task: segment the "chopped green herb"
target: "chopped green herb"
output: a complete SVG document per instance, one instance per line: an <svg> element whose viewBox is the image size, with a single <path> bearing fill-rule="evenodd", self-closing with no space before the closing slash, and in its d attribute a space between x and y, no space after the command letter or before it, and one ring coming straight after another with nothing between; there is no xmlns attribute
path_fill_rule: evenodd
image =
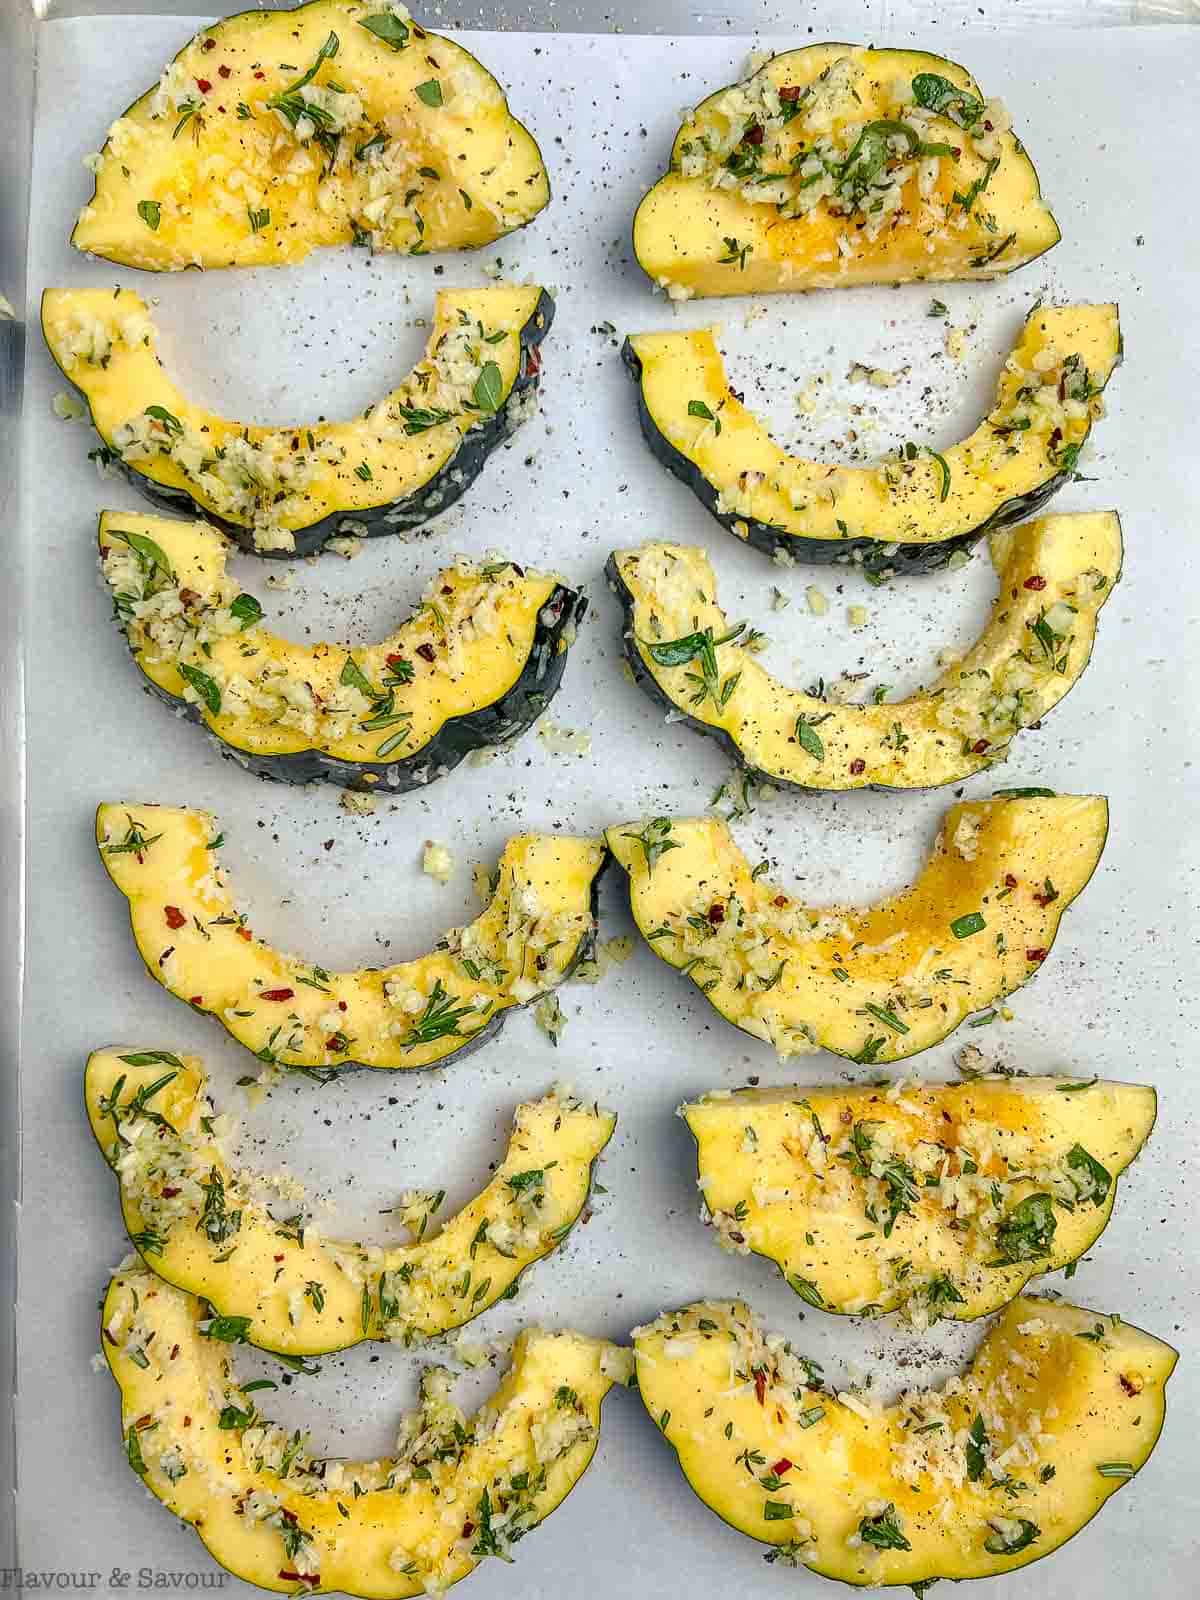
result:
<svg viewBox="0 0 1200 1600"><path fill-rule="evenodd" d="M394 50L399 52L407 44L410 33L409 25L393 12L381 12L358 20L360 25Z"/></svg>
<svg viewBox="0 0 1200 1600"><path fill-rule="evenodd" d="M503 379L497 362L488 359L483 365L473 387L473 398L476 404L481 410L492 413L497 411L503 400Z"/></svg>

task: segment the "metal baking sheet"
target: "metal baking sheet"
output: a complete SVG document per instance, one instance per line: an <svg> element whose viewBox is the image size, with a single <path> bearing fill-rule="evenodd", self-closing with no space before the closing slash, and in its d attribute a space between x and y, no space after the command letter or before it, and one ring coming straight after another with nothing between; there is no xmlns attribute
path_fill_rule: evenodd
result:
<svg viewBox="0 0 1200 1600"><path fill-rule="evenodd" d="M117 1040L199 1051L207 1060L219 1105L240 1115L245 1163L272 1171L284 1157L330 1225L384 1236L383 1210L409 1185L446 1186L450 1210L483 1182L515 1103L562 1077L620 1112L592 1220L476 1328L494 1340L533 1320L623 1337L634 1324L697 1295L742 1295L833 1374L873 1372L877 1387L943 1378L966 1358L980 1330L938 1328L929 1337L802 1312L768 1264L723 1256L698 1223L690 1141L672 1113L682 1097L748 1080L814 1083L849 1070L830 1056L780 1065L641 949L601 986L562 991L568 1024L557 1052L526 1016L463 1065L413 1076L358 1073L325 1086L287 1081L251 1107L234 1084L248 1057L146 979L90 838L94 804L121 798L207 805L222 819L233 876L261 934L336 967L407 957L471 914L470 868L522 827L590 830L629 816L703 811L729 771L717 748L663 719L620 672L618 611L600 576L609 549L657 535L707 544L727 610L768 627L771 666L799 683L856 670L909 689L980 626L993 586L985 558L956 573L875 591L851 573L778 569L730 540L644 450L612 333L720 320L732 370L784 436L810 450L847 451L852 359L912 370L856 427L872 452L916 436L936 447L974 426L1011 337L1035 297L1119 299L1127 354L1082 469L1058 509L1119 508L1127 541L1125 577L1103 615L1093 666L1041 731L1023 734L1001 779L1110 795L1113 827L1101 872L1068 917L1051 962L1012 1002L1013 1021L967 1037L1010 1065L1150 1080L1160 1089L1160 1124L1070 1295L1143 1324L1182 1348L1162 1444L1138 1480L1071 1546L987 1593L1115 1600L1140 1581L1167 1598L1194 1593L1200 1280L1190 1216L1198 1169L1191 1038L1197 923L1194 761L1200 463L1195 418L1200 349L1190 335L1200 264L1188 211L1200 35L1163 28L1022 32L933 37L1010 102L1065 232L1060 248L1010 281L937 290L968 337L966 361L949 360L921 288L668 307L630 262L628 218L664 159L680 108L738 72L750 39L496 33L471 38L543 145L557 197L535 226L477 256L416 261L331 251L288 271L148 277L77 257L65 239L90 182L80 160L198 23L152 15L41 24L30 238L23 490L13 538L24 624L29 887L22 1047L17 1558L27 1572L98 1573L95 1588L139 1587L141 1573L215 1572L199 1541L137 1488L123 1462L114 1385L92 1371L98 1295L125 1247L114 1192L81 1114L81 1069L88 1049ZM165 359L197 398L260 422L352 412L409 369L438 283L478 283L498 256L506 274L544 281L559 297L541 410L426 539L373 541L356 560L289 564L290 589L266 585L281 569L239 557L233 568L285 631L366 641L383 633L452 554L498 549L586 581L593 605L550 719L592 735L590 755L561 757L533 736L496 761L352 819L327 786L297 792L252 780L142 694L95 574L96 513L140 504L130 487L96 479L86 428L51 415L60 380L36 335L36 299L44 285L122 283L154 299ZM542 1599L563 1590L655 1600L684 1590L819 1593L822 1579L762 1566L762 1549L725 1528L692 1496L634 1396L613 1395L593 1468L510 1569L494 1563L469 1581L472 1593ZM812 899L876 897L912 874L952 794L765 799L738 827L742 840ZM281 1390L277 1412L325 1454L383 1451L414 1392L421 1356L363 1345ZM419 871L423 841L447 842L458 864L446 888ZM631 929L615 871L603 891L603 936ZM962 1035L909 1064L920 1075L948 1075ZM797 415L794 390L829 373L817 414ZM815 580L832 601L820 620L802 602ZM872 9L874 39L908 40ZM869 626L853 633L845 608L867 605ZM771 613L774 584L792 593L789 611Z"/></svg>

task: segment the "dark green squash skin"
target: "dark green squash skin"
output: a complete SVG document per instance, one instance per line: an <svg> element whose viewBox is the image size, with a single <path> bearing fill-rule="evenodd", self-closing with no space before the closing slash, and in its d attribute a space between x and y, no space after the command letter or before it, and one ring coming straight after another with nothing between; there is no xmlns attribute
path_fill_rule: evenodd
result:
<svg viewBox="0 0 1200 1600"><path fill-rule="evenodd" d="M893 576L918 576L943 570L958 551L969 553L977 543L992 532L1032 518L1074 475L1074 468L1062 470L1035 489L1006 501L993 515L974 528L938 542L897 544L867 536L838 539L810 538L792 534L770 524L717 510L719 493L696 465L663 436L648 408L641 381L643 364L627 338L622 349L622 360L638 385L638 414L642 433L653 455L674 475L687 485L718 522L735 537L771 557L781 554L798 563L852 565L878 584ZM734 532L735 523L747 529L746 537ZM1123 356L1119 349L1114 369Z"/></svg>
<svg viewBox="0 0 1200 1600"><path fill-rule="evenodd" d="M589 1165L588 1186L580 1206L567 1228L567 1232L558 1240L550 1254L554 1254L560 1249L585 1213L592 1198L595 1184L597 1180L596 1168L611 1138L611 1134ZM246 1340L247 1345L275 1356L289 1365L298 1360L304 1362L320 1360L325 1357L370 1341L359 1337L352 1337L344 1344L322 1352L318 1355L297 1357L288 1352L275 1351L271 1346ZM131 1246L148 1270L185 1293L192 1292L170 1278L164 1273L161 1260L152 1258L151 1254L131 1239ZM546 1260L548 1256L542 1256L527 1264L513 1281L508 1290L494 1304L516 1298L523 1280L531 1268ZM487 1315L486 1311L467 1316L463 1321L444 1331L446 1336L468 1325L479 1316ZM215 1111L211 1097L206 1093L201 1103L207 1103L211 1111ZM214 1311L220 1316L222 1307L210 1301ZM84 1112L87 1119L86 1088L85 1082ZM114 1171L110 1162L104 1157L110 1171ZM595 889L593 889L593 901L595 901ZM422 1338L417 1343L425 1342Z"/></svg>
<svg viewBox="0 0 1200 1600"><path fill-rule="evenodd" d="M567 642L588 608L586 597L559 583L539 611L531 649L519 676L510 689L492 704L470 713L449 719L420 750L380 762L349 762L315 749L274 755L246 751L225 741L208 726L199 707L146 681L146 691L169 706L178 715L205 728L222 755L256 775L296 785L320 781L367 793L397 795L422 789L448 773L474 751L506 743L529 731L560 687L568 654Z"/></svg>
<svg viewBox="0 0 1200 1600"><path fill-rule="evenodd" d="M508 400L539 386L541 363L538 349L553 322L555 303L545 290L520 333L521 358L517 377L502 406L487 420L464 435L457 450L428 481L402 500L346 512L331 512L306 527L294 530L294 551L256 549L251 528L226 520L184 490L156 483L110 450L111 463L150 503L169 512L202 519L219 528L248 553L264 559L294 559L320 553L328 540L343 536L373 537L413 531L457 502L480 474L489 456L514 431L508 420Z"/></svg>

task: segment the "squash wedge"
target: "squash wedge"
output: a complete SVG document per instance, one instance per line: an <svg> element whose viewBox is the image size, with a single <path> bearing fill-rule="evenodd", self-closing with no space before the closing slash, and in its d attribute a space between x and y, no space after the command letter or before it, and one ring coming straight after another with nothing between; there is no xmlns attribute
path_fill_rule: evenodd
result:
<svg viewBox="0 0 1200 1600"><path fill-rule="evenodd" d="M814 1368L780 1339L765 1337L744 1303L698 1303L634 1332L638 1386L645 1406L676 1453L682 1471L701 1500L734 1528L774 1547L767 1558L861 1587L913 1585L990 1576L1015 1570L1048 1555L1079 1531L1150 1458L1165 1415L1165 1387L1178 1357L1168 1344L1120 1319L1060 1302L1022 1297L1012 1302L985 1336L966 1372L941 1389L908 1390L887 1408L823 1388Z"/></svg>
<svg viewBox="0 0 1200 1600"><path fill-rule="evenodd" d="M459 1328L514 1292L524 1270L559 1247L582 1212L590 1192L592 1168L615 1128L615 1115L554 1093L517 1107L508 1149L486 1188L441 1227L430 1226L438 1195L409 1191L398 1208L415 1236L413 1243L383 1246L325 1238L303 1213L275 1219L254 1192L252 1179L231 1169L214 1122L203 1066L197 1057L130 1047L94 1051L85 1067L85 1103L92 1132L119 1181L125 1227L147 1266L166 1281L207 1301L220 1317L240 1319L247 1343L292 1356L316 1356L372 1338L409 1346Z"/></svg>
<svg viewBox="0 0 1200 1600"><path fill-rule="evenodd" d="M727 531L782 562L855 563L876 579L936 570L990 532L1033 516L1072 476L1094 420L1102 414L1102 392L1122 356L1117 306L1102 304L1036 308L1030 314L1001 372L992 409L974 432L939 453L910 443L873 466L856 466L802 459L783 450L731 389L712 329L633 335L623 345L623 358L638 384L640 425L652 453L693 491Z"/></svg>
<svg viewBox="0 0 1200 1600"><path fill-rule="evenodd" d="M252 1385L238 1385L231 1363L232 1346L242 1340L238 1320L218 1317L200 1300L162 1281L139 1265L121 1267L110 1282L102 1311L102 1349L120 1390L124 1455L147 1490L196 1531L212 1556L235 1577L282 1594L340 1591L369 1600L396 1600L443 1590L469 1574L488 1554L508 1558L511 1547L555 1509L587 1469L598 1443L601 1404L619 1353L604 1341L573 1333L524 1329L514 1345L511 1369L490 1399L469 1419L449 1398L451 1374L435 1366L423 1375L420 1409L402 1419L395 1456L377 1461L319 1460L308 1454L300 1431L290 1435L261 1414ZM450 1502L461 1506L462 1516L445 1517Z"/></svg>
<svg viewBox="0 0 1200 1600"><path fill-rule="evenodd" d="M1090 660L1099 613L1122 571L1121 527L1115 512L1049 516L1019 528L992 533L989 545L999 587L988 624L974 644L929 686L900 701L849 705L790 688L760 665L753 650L754 629L731 623L717 603L716 578L701 547L653 543L612 554L606 571L625 612L624 651L637 683L698 731L716 736L754 780L799 790L910 789L956 783L1005 759L1013 736L1046 715L1076 683Z"/></svg>
<svg viewBox="0 0 1200 1600"><path fill-rule="evenodd" d="M410 254L478 248L531 221L549 201L549 183L540 152L529 132L510 114L502 88L473 55L455 41L429 33L387 0L314 0L289 10L246 10L201 29L168 65L159 81L116 120L93 164L95 193L79 214L71 239L76 248L127 266L155 271L285 264L300 261L315 247L353 244Z"/></svg>
<svg viewBox="0 0 1200 1600"><path fill-rule="evenodd" d="M266 630L261 606L226 574L227 541L210 526L153 516L104 511L99 524L100 565L135 662L154 694L213 734L230 757L257 774L293 782L322 780L371 792L400 793L423 787L454 769L470 752L509 742L532 726L561 684L568 649L588 602L558 579L500 560L476 563L462 557L435 578L419 609L382 642L364 647L296 643Z"/></svg>
<svg viewBox="0 0 1200 1600"><path fill-rule="evenodd" d="M942 57L917 51L825 43L780 53L739 82L710 95L688 114L674 139L669 170L645 195L634 218L634 252L645 273L674 299L886 283L995 278L1033 261L1059 241L1060 231L1041 194L1036 171L1001 102L987 99L966 69Z"/></svg>
<svg viewBox="0 0 1200 1600"><path fill-rule="evenodd" d="M955 1084L755 1088L710 1094L679 1109L696 1141L702 1219L713 1224L723 1247L775 1261L789 1286L809 1304L834 1313L872 1316L900 1309L910 1324L922 1329L943 1316L966 1321L993 1312L1013 1298L1034 1275L1065 1267L1092 1246L1109 1222L1120 1176L1140 1152L1156 1120L1154 1088L1094 1079L988 1077Z"/></svg>
<svg viewBox="0 0 1200 1600"><path fill-rule="evenodd" d="M773 1045L781 1058L823 1048L861 1063L881 1063L911 1056L945 1038L971 1013L1002 999L1033 976L1049 953L1062 913L1086 885L1102 854L1107 830L1107 802L1102 798L1038 793L957 804L948 810L932 852L917 879L902 893L866 908L806 906L765 880L746 859L722 821L656 819L607 829L608 847L629 876L631 907L639 932L661 959L685 973L727 1022Z"/></svg>
<svg viewBox="0 0 1200 1600"><path fill-rule="evenodd" d="M454 504L467 490L492 452L534 406L540 366L538 348L553 318L553 300L538 286L495 285L484 289L439 291L426 353L400 385L353 420L264 427L225 419L187 398L166 372L156 352L157 332L142 298L130 291L48 289L42 297L42 330L52 357L83 398L101 442L100 459L115 465L147 499L169 511L203 515L253 553L278 557L315 554L333 538L407 532Z"/></svg>
<svg viewBox="0 0 1200 1600"><path fill-rule="evenodd" d="M508 1011L551 991L590 951L594 936L596 882L608 856L601 840L563 835L522 834L509 840L497 870L493 899L473 924L449 930L432 952L410 962L338 973L282 952L256 938L226 885L217 852L223 837L210 813L186 808L111 802L97 808L96 839L102 864L128 902L133 938L151 977L198 1012L211 1014L268 1068L422 1068L460 1058L496 1035Z"/></svg>

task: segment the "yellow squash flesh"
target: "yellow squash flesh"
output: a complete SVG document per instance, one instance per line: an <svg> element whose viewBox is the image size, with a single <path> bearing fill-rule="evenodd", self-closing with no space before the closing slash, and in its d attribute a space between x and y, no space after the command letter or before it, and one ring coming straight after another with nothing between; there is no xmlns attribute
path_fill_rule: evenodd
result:
<svg viewBox="0 0 1200 1600"><path fill-rule="evenodd" d="M756 873L719 819L657 819L607 829L608 847L629 876L633 918L656 955L687 974L726 1021L773 1045L782 1058L821 1047L864 1063L897 1060L923 1050L951 1033L967 1015L1002 998L1030 979L1050 951L1062 913L1086 885L1100 858L1107 830L1107 802L1099 796L1040 796L961 803L949 808L927 864L909 888L870 907L806 907Z"/></svg>
<svg viewBox="0 0 1200 1600"><path fill-rule="evenodd" d="M532 220L549 200L549 184L539 149L527 130L510 114L502 87L463 46L400 20L384 0L314 0L289 11L243 11L201 30L168 66L159 85L142 95L111 127L95 168L95 192L80 214L71 239L77 248L125 265L159 272L190 267L270 266L299 261L315 247L352 244L412 254L481 247ZM314 63L319 67L307 85L288 94Z"/></svg>
<svg viewBox="0 0 1200 1600"><path fill-rule="evenodd" d="M611 1383L613 1347L576 1333L525 1329L515 1343L511 1369L492 1397L469 1419L450 1401L445 1369L430 1369L423 1380L421 1410L403 1418L395 1457L376 1461L317 1461L305 1451L300 1432L291 1436L265 1419L233 1375L227 1332L202 1303L140 1268L120 1268L109 1285L102 1312L103 1350L121 1393L121 1424L128 1460L149 1491L196 1531L213 1557L234 1576L282 1594L339 1591L373 1600L395 1600L443 1589L467 1576L487 1553L507 1556L512 1543L554 1510L586 1470L598 1442L601 1402Z"/></svg>
<svg viewBox="0 0 1200 1600"><path fill-rule="evenodd" d="M212 1115L202 1063L195 1057L128 1047L101 1050L90 1055L85 1072L85 1107L94 1136L119 1181L125 1226L148 1267L171 1284L208 1302L220 1316L245 1319L245 1342L293 1356L315 1356L371 1338L409 1346L460 1327L512 1292L525 1269L558 1248L588 1199L593 1164L612 1135L615 1115L554 1094L517 1107L508 1149L484 1190L439 1228L430 1221L438 1197L415 1194L402 1207L416 1240L400 1246L325 1238L304 1214L274 1217L255 1195L252 1176L231 1169Z"/></svg>
<svg viewBox="0 0 1200 1600"><path fill-rule="evenodd" d="M151 976L184 1002L217 1018L232 1036L270 1067L326 1068L356 1064L374 1068L411 1069L433 1065L492 1035L505 1012L551 990L591 946L593 884L607 857L602 841L566 835L518 835L509 840L500 862L492 902L471 925L450 931L432 952L413 961L337 973L284 953L256 938L224 882L218 859L219 827L210 814L189 808L108 802L97 809L96 838L102 864L128 901L133 938Z"/></svg>
<svg viewBox="0 0 1200 1600"><path fill-rule="evenodd" d="M827 1391L782 1340L766 1338L742 1303L698 1303L635 1332L638 1387L646 1408L676 1452L683 1472L700 1499L735 1529L777 1547L778 1559L857 1586L888 1586L989 1576L1019 1568L1048 1554L1076 1533L1149 1458L1161 1429L1175 1350L1122 1320L1066 1304L1023 1297L1012 1302L986 1335L967 1371L940 1390L908 1391L886 1408Z"/></svg>
<svg viewBox="0 0 1200 1600"><path fill-rule="evenodd" d="M1050 516L991 536L991 554L1000 586L988 624L975 643L931 684L903 701L853 705L829 702L787 686L762 666L740 637L729 638L731 623L718 604L715 574L700 547L652 543L613 554L612 565L627 602L626 650L636 670L695 725L726 737L744 766L767 782L806 789L841 790L875 785L900 789L954 783L1003 759L1014 733L1044 717L1073 686L1089 662L1099 614L1121 572L1121 528L1115 512ZM672 643L701 632L709 636L718 673L710 690L694 658L674 664L655 660Z"/></svg>
<svg viewBox="0 0 1200 1600"><path fill-rule="evenodd" d="M1026 517L1069 477L1094 420L1102 414L1102 391L1120 360L1121 340L1117 306L1099 304L1038 308L1030 314L1001 372L991 411L975 431L937 454L917 447L865 467L791 456L773 440L764 425L732 392L712 328L637 335L627 342L640 384L643 427L655 448L736 536L760 543L758 528L770 533L776 547L800 560L850 559L851 541L938 547ZM879 552L881 576L887 574L886 551Z"/></svg>
<svg viewBox="0 0 1200 1600"><path fill-rule="evenodd" d="M316 750L347 764L417 757L451 719L468 716L501 701L525 671L534 651L542 609L560 586L560 580L503 561L476 564L463 558L436 577L417 611L380 643L359 647L293 642L252 622L247 628L230 609L239 599L239 586L226 574L227 541L204 523L119 512L103 512L99 529L101 564L138 668L162 693L188 701L222 743L248 754L277 756ZM181 671L181 664L200 670L220 691L216 713ZM136 542L149 540L170 566L169 575L130 546L130 534ZM371 708L390 686L391 709L383 720ZM409 678L398 682L391 662L398 659ZM378 695L367 696L358 685L365 679Z"/></svg>
<svg viewBox="0 0 1200 1600"><path fill-rule="evenodd" d="M1057 244L1061 232L1043 200L1034 167L999 106L987 101L972 77L957 63L922 52L827 43L778 54L746 79L708 96L684 121L675 138L669 172L650 189L637 210L632 238L642 270L674 299L886 283L992 278L1024 265ZM853 159L863 129L882 122L894 132L899 121L942 154L919 160L909 158L910 138L891 142L887 167L868 182L862 202L836 194L837 168ZM963 92L957 122L948 115L913 113L913 79L931 74ZM960 125L963 104L982 108L970 131ZM831 170L827 182L817 150Z"/></svg>
<svg viewBox="0 0 1200 1600"><path fill-rule="evenodd" d="M266 427L225 419L188 398L166 372L156 352L157 332L143 299L132 291L47 289L42 298L42 330L52 357L87 403L94 428L128 473L153 498L168 494L239 530L258 553L291 553L298 533L325 522L329 533L355 533L364 519L407 526L423 519L404 507L450 463L469 436L501 414L523 369L525 331L546 320L539 286L496 286L438 292L427 353L400 385L353 420ZM487 365L495 368L492 410L482 410L473 397Z"/></svg>
<svg viewBox="0 0 1200 1600"><path fill-rule="evenodd" d="M956 1085L900 1083L890 1088L800 1086L712 1093L679 1109L696 1141L703 1218L714 1223L722 1246L775 1261L788 1284L811 1305L852 1316L900 1310L919 1329L944 1316L968 1321L996 1310L1015 1296L1035 1274L1057 1270L1082 1255L1102 1233L1111 1215L1119 1176L1137 1156L1155 1123L1156 1094L1148 1085L1044 1077L979 1079Z"/></svg>

